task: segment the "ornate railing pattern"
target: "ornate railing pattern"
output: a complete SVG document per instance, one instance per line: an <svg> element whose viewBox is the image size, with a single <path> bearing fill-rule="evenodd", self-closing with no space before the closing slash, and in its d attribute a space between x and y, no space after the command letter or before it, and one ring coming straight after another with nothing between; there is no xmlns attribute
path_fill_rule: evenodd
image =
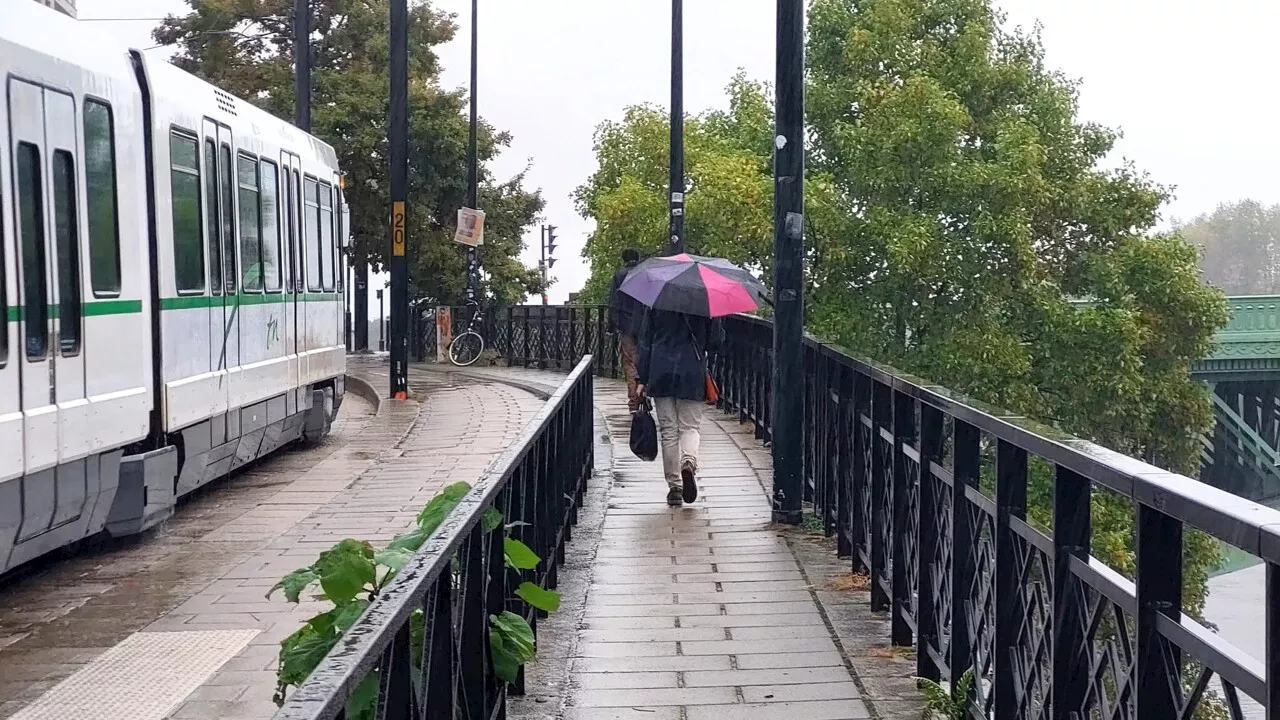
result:
<svg viewBox="0 0 1280 720"><path fill-rule="evenodd" d="M508 308L491 321L487 339L507 364L515 366L562 369L573 366L581 356L589 354L597 358L595 370L598 375L615 378L622 376L617 337L608 326L607 307L598 305L564 306L523 305Z"/></svg>
<svg viewBox="0 0 1280 720"><path fill-rule="evenodd" d="M489 654L489 618L506 610L521 614L536 631L537 612L513 595L514 588L524 579L552 588L594 463L592 357L586 356L578 364L520 436L475 483L468 494L309 677L275 714L275 720L344 720L353 692L368 675L377 672L380 686L376 720L487 720L504 717L508 685L493 676ZM525 543L543 560L535 571L511 571L504 562L503 532L486 532L481 518L489 508L497 508L510 526L509 535ZM422 647L412 647L412 628L418 609L425 627ZM523 673L514 688L523 690Z"/></svg>
<svg viewBox="0 0 1280 720"><path fill-rule="evenodd" d="M1137 719L1196 718L1211 695L1231 718L1242 719L1241 699L1246 696L1267 708L1268 718L1280 716L1280 513L966 398L810 338L805 340L807 497L855 571L869 574L872 609L890 613L892 644L915 647L920 676L954 679L971 669L976 679L968 704L971 718ZM1184 528L1195 527L1266 561L1266 659L1254 659L1181 611L1183 538ZM768 321L739 315L727 320L728 347L714 362L726 408L755 423L759 437L768 437L772 334ZM1092 498L1102 492L1126 498L1135 512L1136 572L1128 578L1090 555ZM1032 496L1046 484L1053 515L1046 528L1029 516Z"/></svg>

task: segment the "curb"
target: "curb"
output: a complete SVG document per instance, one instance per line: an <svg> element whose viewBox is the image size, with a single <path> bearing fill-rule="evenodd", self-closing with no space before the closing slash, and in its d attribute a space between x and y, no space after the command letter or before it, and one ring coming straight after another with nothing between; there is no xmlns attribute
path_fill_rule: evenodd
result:
<svg viewBox="0 0 1280 720"><path fill-rule="evenodd" d="M424 368L425 371L445 375L455 375L475 380L492 382L509 386L527 392L544 401L549 400L559 386L549 389L544 385L536 384L517 379L510 379L497 374L492 374L484 372L472 372L465 369Z"/></svg>
<svg viewBox="0 0 1280 720"><path fill-rule="evenodd" d="M382 399L370 383L364 379L352 374L346 374L346 386L350 391L368 401L374 406L375 415L381 412Z"/></svg>

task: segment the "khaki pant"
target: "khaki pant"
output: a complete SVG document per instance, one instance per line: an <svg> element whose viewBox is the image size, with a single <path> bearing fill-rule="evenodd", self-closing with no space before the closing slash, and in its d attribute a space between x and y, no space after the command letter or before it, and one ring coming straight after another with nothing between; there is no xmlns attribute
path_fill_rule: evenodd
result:
<svg viewBox="0 0 1280 720"><path fill-rule="evenodd" d="M639 408L640 400L638 393L637 368L637 343L634 337L624 334L619 334L619 345L622 368L627 385L628 405L630 411L634 412Z"/></svg>
<svg viewBox="0 0 1280 720"><path fill-rule="evenodd" d="M665 478L669 487L678 488L682 486L681 470L686 462L697 468L700 443L700 427L706 405L701 401L661 397L654 399Z"/></svg>

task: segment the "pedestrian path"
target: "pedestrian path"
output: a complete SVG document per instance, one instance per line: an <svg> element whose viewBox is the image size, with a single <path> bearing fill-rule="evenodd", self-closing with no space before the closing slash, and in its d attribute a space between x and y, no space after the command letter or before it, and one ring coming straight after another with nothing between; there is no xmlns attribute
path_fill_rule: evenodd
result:
<svg viewBox="0 0 1280 720"><path fill-rule="evenodd" d="M307 598L297 606L264 594L280 577L311 562L321 552L347 536L383 544L412 525L420 508L445 484L475 480L544 404L539 396L504 384L424 374L411 378L412 401L385 402L337 450L317 462L297 463L315 451L303 450L282 457L299 469L274 473L251 504L239 503L243 490L234 477L211 487L207 497L219 521L198 523L182 534L186 567L159 566L154 549L168 542L171 528L192 526L191 508L183 508L170 523L105 559L107 573L125 576L118 590L100 591L69 610L42 607L62 600L42 600L40 588L78 583L59 567L20 583L16 591L28 598L27 614L61 611L56 620L32 627L25 636L0 649L0 688L14 690L0 707L0 716L21 720L269 720L277 709L272 700L279 643L321 608ZM376 359L353 359L349 370L385 396L386 383ZM279 460L270 458L252 472L269 476ZM0 631L12 624L11 615L0 608ZM233 513L218 512L229 504Z"/></svg>

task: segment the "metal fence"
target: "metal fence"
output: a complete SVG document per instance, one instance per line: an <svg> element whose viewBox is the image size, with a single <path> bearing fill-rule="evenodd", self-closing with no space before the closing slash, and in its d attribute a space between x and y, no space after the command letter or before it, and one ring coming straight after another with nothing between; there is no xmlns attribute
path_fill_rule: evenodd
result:
<svg viewBox="0 0 1280 720"><path fill-rule="evenodd" d="M814 509L856 570L870 576L872 609L890 612L892 644L915 647L919 676L956 679L971 669L976 679L969 700L969 717L1140 720L1227 716L1239 720L1252 697L1272 719L1280 713L1280 512L956 395L945 389L854 357L840 348L809 338L805 340L805 473ZM1265 561L1265 658L1254 659L1182 611L1183 535L1192 526ZM726 408L755 423L759 437L769 437L772 329L766 320L739 316L727 320L728 345L714 361ZM1092 498L1101 493L1124 499L1135 515L1136 571L1129 578L1090 555ZM1047 524L1029 518L1029 492L1053 509Z"/></svg>
<svg viewBox="0 0 1280 720"><path fill-rule="evenodd" d="M596 374L607 377L619 377L621 372L618 339L608 326L607 307L596 305L565 306L523 305L508 308L490 321L487 339L507 364L517 366L560 369L573 366L579 358L589 354L597 359Z"/></svg>
<svg viewBox="0 0 1280 720"><path fill-rule="evenodd" d="M472 490L411 559L302 686L295 691L275 716L275 720L327 720L347 717L346 707L358 685L373 672L379 677L378 720L487 720L504 717L508 685L493 676L489 656L489 618L506 610L522 615L536 631L538 613L512 594L522 580L552 587L594 463L592 395L592 356L581 359L565 381L518 438L474 484ZM486 532L481 518L489 508L497 508L510 525L509 535L527 544L542 560L535 571L514 571L505 566L503 532ZM411 640L417 610L425 625L422 647L414 648ZM522 691L523 675L514 688Z"/></svg>

